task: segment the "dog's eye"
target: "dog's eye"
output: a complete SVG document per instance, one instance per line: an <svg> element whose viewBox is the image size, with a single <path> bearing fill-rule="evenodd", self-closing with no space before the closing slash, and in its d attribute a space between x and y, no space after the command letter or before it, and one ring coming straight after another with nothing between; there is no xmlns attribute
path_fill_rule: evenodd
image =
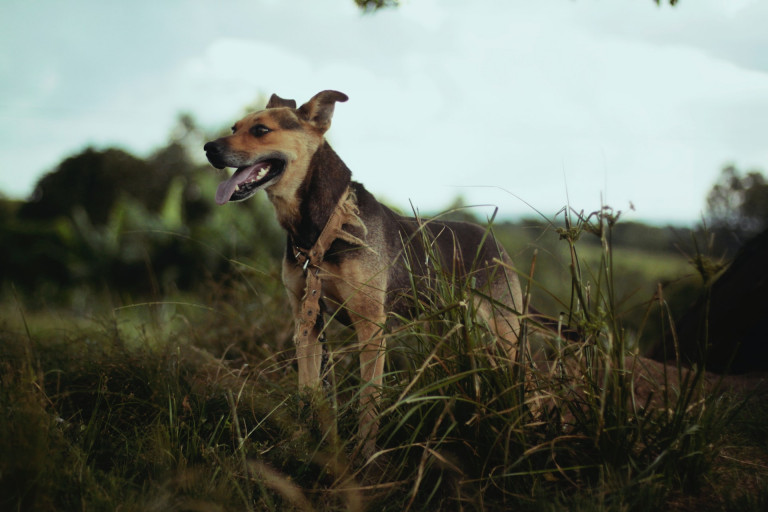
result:
<svg viewBox="0 0 768 512"><path fill-rule="evenodd" d="M250 128L250 133L255 137L260 137L270 132L272 130L266 126L261 124L257 124Z"/></svg>

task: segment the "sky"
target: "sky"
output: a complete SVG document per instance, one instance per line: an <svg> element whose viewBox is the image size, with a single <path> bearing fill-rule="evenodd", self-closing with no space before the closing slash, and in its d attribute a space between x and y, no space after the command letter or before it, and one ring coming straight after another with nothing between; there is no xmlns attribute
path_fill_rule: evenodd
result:
<svg viewBox="0 0 768 512"><path fill-rule="evenodd" d="M768 3L757 0L680 0L676 7L639 0L475 0L402 0L400 7L364 14L350 0L118 1L1 0L0 15L0 193L11 198L28 198L37 180L65 158L86 148L118 146L143 157L165 144L180 112L188 112L207 130L230 127L248 105L273 93L302 103L324 88L346 92L350 101L337 105L328 139L359 181L387 203L427 212L446 207L458 196L484 213L498 206L501 217L551 215L566 206L589 212L608 204L628 220L693 225L702 218L707 193L727 163L744 170L768 169Z"/></svg>

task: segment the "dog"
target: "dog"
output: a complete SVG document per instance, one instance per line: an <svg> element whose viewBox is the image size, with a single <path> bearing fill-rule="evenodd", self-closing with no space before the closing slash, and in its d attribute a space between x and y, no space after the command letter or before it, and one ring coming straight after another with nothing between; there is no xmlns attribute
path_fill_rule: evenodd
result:
<svg viewBox="0 0 768 512"><path fill-rule="evenodd" d="M263 188L274 207L278 221L287 234L286 249L282 264L282 279L289 297L296 326L295 338L299 389L320 390L325 370L323 344L324 314L353 327L359 343L361 379L359 436L368 455L374 450L378 425L376 408L384 371L387 316L408 316L413 306L411 277L428 277L430 269L429 255L438 254L443 264L475 279L477 312L504 346L510 361L516 361L523 303L520 284L508 255L485 228L471 223L452 221L425 221L400 215L381 203L359 183L352 180L352 173L323 137L330 127L336 103L349 100L342 92L325 89L297 108L297 102L272 95L265 109L248 115L234 124L232 134L204 144L207 160L217 169L234 168L232 176L220 184L215 195L217 204L246 200Z"/></svg>

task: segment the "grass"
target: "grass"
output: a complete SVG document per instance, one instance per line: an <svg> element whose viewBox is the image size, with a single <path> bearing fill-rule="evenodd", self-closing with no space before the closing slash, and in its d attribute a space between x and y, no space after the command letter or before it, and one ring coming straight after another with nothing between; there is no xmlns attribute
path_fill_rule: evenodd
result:
<svg viewBox="0 0 768 512"><path fill-rule="evenodd" d="M429 300L421 302L418 316L392 334L381 408L377 453L369 460L360 455L355 435L360 384L350 331L336 328L328 334L334 349L335 399L318 406L297 391L287 302L276 274L265 275L245 268L231 281L210 286L206 296L121 308L95 320L29 313L16 303L5 312L0 338L0 507L4 510L321 510L754 510L764 510L768 499L768 410L763 399L720 391L702 370L659 366L638 357L622 320L622 302L615 285L618 255L611 250L610 235L615 218L609 209L586 217L573 214L559 233L569 258L570 293L557 297L584 336L579 344L551 340L547 359L531 369L524 359L510 366L472 307L472 282L436 267ZM577 239L596 235L601 249L586 268ZM648 322L670 322L661 306L648 312ZM534 292L538 282L532 261L523 286ZM531 319L525 329L536 331Z"/></svg>

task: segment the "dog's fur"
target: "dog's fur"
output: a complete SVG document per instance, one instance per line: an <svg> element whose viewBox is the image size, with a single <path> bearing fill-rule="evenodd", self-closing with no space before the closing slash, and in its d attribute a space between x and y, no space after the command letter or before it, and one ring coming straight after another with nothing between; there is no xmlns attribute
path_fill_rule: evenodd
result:
<svg viewBox="0 0 768 512"><path fill-rule="evenodd" d="M311 249L348 186L358 214L356 222L346 224L343 230L365 243L361 245L336 238L320 266L322 282L322 310L355 329L360 345L360 361L362 381L360 434L370 450L377 430L375 404L384 369L385 327L388 314L407 315L414 302L403 299L411 288L410 275L425 276L429 273L428 253L439 254L443 266L465 276L471 273L479 293L476 299L477 310L504 345L510 360L515 362L519 325L518 312L523 307L520 286L507 255L483 227L463 222L433 221L423 222L399 215L380 203L359 183L351 181L351 172L323 137L330 126L335 104L347 100L347 96L337 91L322 91L298 109L295 101L272 96L265 109L248 115L233 126L233 134L205 144L208 160L217 168L238 168L233 177L220 185L216 199L220 203L247 199L263 187L274 207L279 223L287 233L287 247L283 262L283 278L296 320L305 291L305 274L296 257L296 248ZM310 342L296 347L299 386L317 389L321 383L321 343ZM324 325L320 314L311 340L316 340ZM269 164L269 170L258 177L259 170Z"/></svg>

